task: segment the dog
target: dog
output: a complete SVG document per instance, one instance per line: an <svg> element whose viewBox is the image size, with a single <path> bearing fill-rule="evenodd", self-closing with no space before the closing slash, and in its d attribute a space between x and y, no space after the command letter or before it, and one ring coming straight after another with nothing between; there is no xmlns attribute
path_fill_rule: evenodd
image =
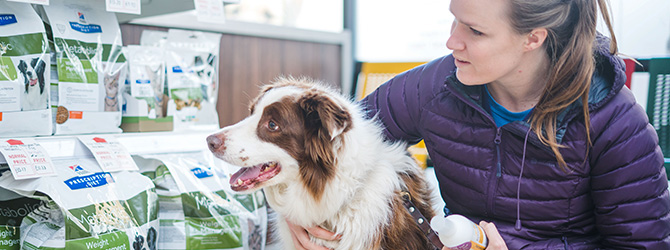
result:
<svg viewBox="0 0 670 250"><path fill-rule="evenodd" d="M30 60L30 64L23 60L20 60L17 68L19 71L25 88L21 100L22 110L25 111L48 109L47 100L46 85L44 75L46 64L41 58L37 57Z"/></svg>
<svg viewBox="0 0 670 250"><path fill-rule="evenodd" d="M118 83L120 75L120 70L116 72L104 75L104 86L106 95L104 99L104 111L119 111L119 101L118 97L119 91L119 83Z"/></svg>
<svg viewBox="0 0 670 250"><path fill-rule="evenodd" d="M280 78L263 88L260 95L252 102L250 116L207 137L208 146L215 156L241 169L230 177L230 186L235 192L249 193L263 188L269 204L276 212L274 220L275 233L283 243L283 249L295 249L286 220L303 227L320 226L341 236L340 241L327 241L312 237L312 241L333 249L409 249L434 249L404 205L403 195L408 195L420 212L428 219L433 218L429 188L422 171L407 152L407 145L403 143L389 143L383 139L381 124L372 119L366 119L360 107L335 91L310 79Z"/></svg>

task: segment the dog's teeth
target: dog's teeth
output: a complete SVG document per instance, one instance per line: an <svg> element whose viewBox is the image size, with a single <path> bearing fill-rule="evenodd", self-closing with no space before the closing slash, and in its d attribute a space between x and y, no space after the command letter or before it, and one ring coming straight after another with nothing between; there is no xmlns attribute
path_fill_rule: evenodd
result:
<svg viewBox="0 0 670 250"><path fill-rule="evenodd" d="M238 185L242 185L243 183L244 182L240 179L238 179L236 184Z"/></svg>

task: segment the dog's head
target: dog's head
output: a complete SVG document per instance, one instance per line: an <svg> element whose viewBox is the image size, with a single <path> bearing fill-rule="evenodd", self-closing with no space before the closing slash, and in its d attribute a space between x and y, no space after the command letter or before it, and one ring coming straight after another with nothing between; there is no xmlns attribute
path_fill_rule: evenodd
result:
<svg viewBox="0 0 670 250"><path fill-rule="evenodd" d="M336 156L342 143L341 137L352 128L352 116L346 99L323 86L305 79L281 78L273 84L266 86L250 107L251 115L238 123L227 127L207 138L208 144L214 155L234 165L241 166L241 170L231 176L230 184L234 191L252 191L274 185L299 182L304 186L305 190L317 200L321 197L325 184L333 178L336 171Z"/></svg>
<svg viewBox="0 0 670 250"><path fill-rule="evenodd" d="M32 87L34 89L39 88L40 94L44 94L45 85L44 78L45 62L39 58L33 58L29 65L25 60L20 60L17 68L23 77L24 81L25 89L25 93L29 92Z"/></svg>

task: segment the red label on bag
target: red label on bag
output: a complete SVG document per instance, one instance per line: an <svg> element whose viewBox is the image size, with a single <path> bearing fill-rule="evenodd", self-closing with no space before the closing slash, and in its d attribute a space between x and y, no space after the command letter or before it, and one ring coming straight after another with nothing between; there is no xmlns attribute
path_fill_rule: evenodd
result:
<svg viewBox="0 0 670 250"><path fill-rule="evenodd" d="M2 114L4 113L0 112L0 121L2 121Z"/></svg>
<svg viewBox="0 0 670 250"><path fill-rule="evenodd" d="M72 119L82 119L83 115L83 112L81 111L69 111L69 118Z"/></svg>

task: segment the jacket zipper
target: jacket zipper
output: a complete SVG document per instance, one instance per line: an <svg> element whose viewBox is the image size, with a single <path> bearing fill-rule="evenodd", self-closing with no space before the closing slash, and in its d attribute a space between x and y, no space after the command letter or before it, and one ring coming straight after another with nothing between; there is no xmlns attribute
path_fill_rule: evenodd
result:
<svg viewBox="0 0 670 250"><path fill-rule="evenodd" d="M494 140L495 145L496 149L496 165L491 171L492 175L495 173L496 178L488 179L488 185L487 200L485 214L488 217L493 215L495 194L495 190L498 184L499 180L501 176L501 166L500 145L501 141L502 127L497 127L493 118L482 106L478 105L471 99L466 98L467 94L453 88L455 92L459 92L463 94L456 94L455 96L481 113L488 118L492 125L492 126L496 127L496 136ZM447 86L454 82L455 76L451 75L453 76L448 77L445 83ZM450 86L447 88L451 88Z"/></svg>
<svg viewBox="0 0 670 250"><path fill-rule="evenodd" d="M496 178L492 180L489 180L488 193L488 199L486 212L487 216L492 216L494 212L494 206L495 190L498 184L499 180L501 176L501 163L500 148L502 128L498 127L496 132L496 136L494 140L496 152L496 166L492 170L495 174Z"/></svg>

